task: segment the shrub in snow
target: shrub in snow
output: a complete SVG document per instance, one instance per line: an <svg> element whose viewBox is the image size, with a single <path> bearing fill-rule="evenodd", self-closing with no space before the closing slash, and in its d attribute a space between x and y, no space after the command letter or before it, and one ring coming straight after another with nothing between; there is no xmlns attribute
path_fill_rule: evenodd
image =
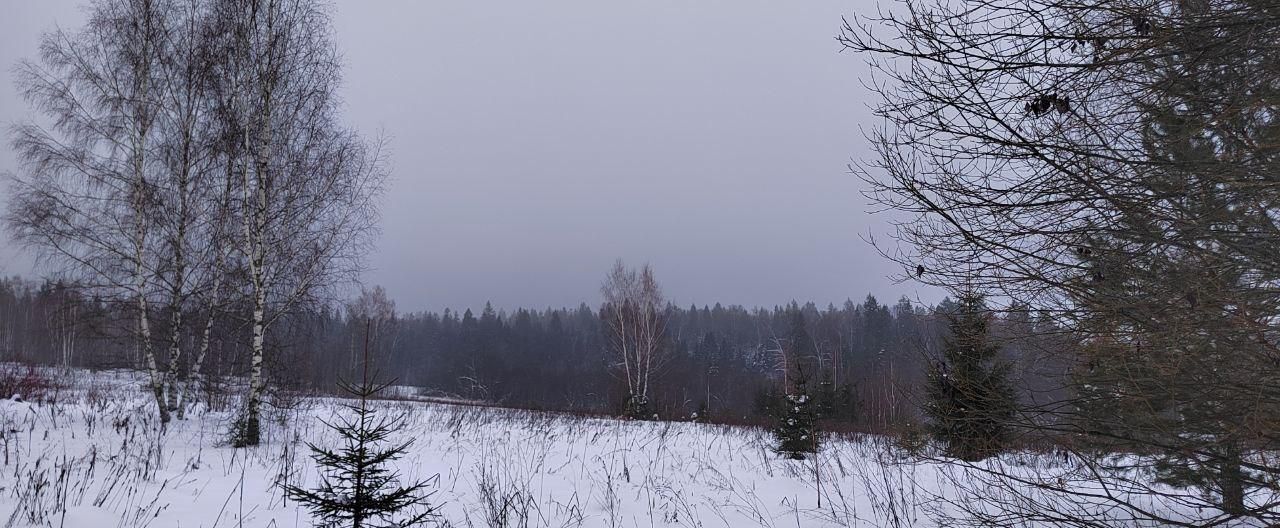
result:
<svg viewBox="0 0 1280 528"><path fill-rule="evenodd" d="M623 414L626 418L638 420L658 419L658 415L651 411L648 399L642 395L631 395L628 399L625 405Z"/></svg>
<svg viewBox="0 0 1280 528"><path fill-rule="evenodd" d="M246 413L241 412L232 424L230 436L230 443L233 447L240 448L254 445L255 439L260 438L260 425L258 420L250 420L246 418Z"/></svg>
<svg viewBox="0 0 1280 528"><path fill-rule="evenodd" d="M11 399L17 401L24 401L41 402L49 399L56 390L54 381L43 371L31 365L22 366L15 364L0 364L0 399Z"/></svg>

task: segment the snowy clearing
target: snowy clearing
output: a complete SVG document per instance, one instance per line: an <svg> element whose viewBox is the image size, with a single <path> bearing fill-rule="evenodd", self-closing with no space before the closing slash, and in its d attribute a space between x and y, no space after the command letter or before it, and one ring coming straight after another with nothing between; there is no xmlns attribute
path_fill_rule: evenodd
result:
<svg viewBox="0 0 1280 528"><path fill-rule="evenodd" d="M814 461L785 461L773 453L767 431L692 423L634 422L426 402L377 401L380 412L405 414L408 424L402 435L415 440L409 455L396 463L405 480L430 479L435 491L431 502L440 506L438 520L442 526L618 527L658 526L719 527L921 526L933 524L930 516L954 508L951 479L966 477L953 467L910 463L889 455L888 443L877 437L833 439L825 444L820 459L822 504L819 508ZM305 444L333 445L338 437L320 421L342 410L337 399L303 398L290 410L273 409L262 447L232 450L224 440L231 413L197 411L159 435L149 401L127 374L83 376L54 403L0 401L0 428L4 429L0 489L0 522L3 526L236 527L310 527L308 513L283 497L279 482L309 485L319 479ZM1049 474L1046 457L1007 457L1000 463L1036 467L1036 474Z"/></svg>

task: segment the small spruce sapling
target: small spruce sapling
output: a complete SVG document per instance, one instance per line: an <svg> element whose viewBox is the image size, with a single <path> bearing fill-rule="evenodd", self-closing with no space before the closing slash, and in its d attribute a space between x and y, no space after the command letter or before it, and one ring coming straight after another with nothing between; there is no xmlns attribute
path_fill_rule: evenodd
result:
<svg viewBox="0 0 1280 528"><path fill-rule="evenodd" d="M310 443L311 456L322 472L320 485L313 489L304 489L294 485L285 486L286 496L305 505L317 520L317 527L404 528L422 524L434 515L435 509L428 501L431 494L425 481L401 484L398 473L389 463L403 456L413 441L409 440L383 448L392 435L405 426L404 417L378 416L367 401L392 383L374 383L369 380L368 363L368 337L366 329L365 359L361 384L357 385L343 381L338 386L359 400L357 405L344 405L352 412L351 416L324 423L342 437L343 446L335 450L322 448Z"/></svg>
<svg viewBox="0 0 1280 528"><path fill-rule="evenodd" d="M785 396L778 417L779 421L773 432L778 445L776 449L778 453L794 460L804 460L807 454L816 452L818 444L818 436L816 403L808 389L808 381L803 369L798 369L792 389Z"/></svg>

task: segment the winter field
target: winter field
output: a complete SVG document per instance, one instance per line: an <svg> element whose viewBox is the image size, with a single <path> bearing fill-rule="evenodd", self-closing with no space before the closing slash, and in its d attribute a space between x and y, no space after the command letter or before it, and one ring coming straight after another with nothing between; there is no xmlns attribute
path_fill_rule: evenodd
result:
<svg viewBox="0 0 1280 528"><path fill-rule="evenodd" d="M429 479L441 527L630 527L653 526L720 527L930 526L977 503L968 493L1002 494L1001 486L984 484L981 470L912 462L883 438L871 436L832 438L824 445L815 471L814 461L786 461L773 453L768 431L693 423L635 422L416 401L386 400L375 402L381 412L405 414L408 425L401 434L416 441L397 466L406 480ZM272 409L263 446L233 450L225 440L230 413L197 410L159 434L153 411L133 375L124 372L63 376L53 402L0 401L3 458L0 476L0 523L6 527L310 527L308 513L283 497L279 483L309 484L318 479L305 442L332 446L338 439L320 420L342 411L338 401L328 398L300 398L288 409ZM1012 455L989 463L1023 469L1030 479L1061 485L1076 471L1050 455Z"/></svg>

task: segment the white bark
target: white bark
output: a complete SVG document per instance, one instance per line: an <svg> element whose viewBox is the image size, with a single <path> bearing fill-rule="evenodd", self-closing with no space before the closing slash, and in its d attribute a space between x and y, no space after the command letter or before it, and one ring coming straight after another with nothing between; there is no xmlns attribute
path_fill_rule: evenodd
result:
<svg viewBox="0 0 1280 528"><path fill-rule="evenodd" d="M157 144L156 111L163 106L164 86L157 83L158 65L165 59L165 20L168 4L160 0L94 3L88 23L76 33L56 31L44 36L39 62L24 62L17 70L19 90L50 124L47 128L32 123L15 128L13 146L24 166L15 183L6 220L17 241L40 251L40 256L65 265L83 287L94 290L96 295L136 310L133 335L163 422L169 421L163 400L163 374L154 354L150 307L158 264L155 242ZM68 342L64 362L69 364L71 351Z"/></svg>
<svg viewBox="0 0 1280 528"><path fill-rule="evenodd" d="M637 403L642 404L648 401L650 386L655 373L661 367L664 360L662 343L665 336L665 306L661 291L650 267L646 264L639 272L627 269L622 262L617 261L602 287L606 303L601 311L605 314L610 352L618 358L627 385L629 404Z"/></svg>
<svg viewBox="0 0 1280 528"><path fill-rule="evenodd" d="M133 214L135 225L134 254L136 290L139 325L139 336L152 390L157 403L161 423L166 424L171 418L164 400L162 375L158 368L152 344L149 308L147 299L150 270L146 269L149 222L149 192L146 172L148 145L153 116L152 86L150 80L152 55L156 50L156 43L149 38L143 38L141 44L142 50L140 58L133 64L136 89L133 114L135 131L133 150ZM153 34L149 25L155 23L155 13L151 11L151 4L147 2L143 11L137 15L144 28L144 37Z"/></svg>
<svg viewBox="0 0 1280 528"><path fill-rule="evenodd" d="M163 374L159 370L153 348L150 324L149 304L147 300L148 276L144 269L146 226L140 218L135 228L135 293L137 301L138 335L151 390L156 401L161 422L163 424L170 422L170 415L164 400ZM139 170L139 187L142 187L140 168Z"/></svg>
<svg viewBox="0 0 1280 528"><path fill-rule="evenodd" d="M377 216L372 199L380 191L383 175L378 153L336 123L337 52L326 37L331 33L328 15L312 0L220 0L215 3L216 38L225 40L216 49L231 51L213 66L223 121L217 124L225 130L227 161L235 164L233 222L240 232L234 237L235 252L248 272L244 288L251 303L249 382L240 420L244 445L257 444L260 409L269 376L266 340L275 320L325 296L327 287L354 278Z"/></svg>

